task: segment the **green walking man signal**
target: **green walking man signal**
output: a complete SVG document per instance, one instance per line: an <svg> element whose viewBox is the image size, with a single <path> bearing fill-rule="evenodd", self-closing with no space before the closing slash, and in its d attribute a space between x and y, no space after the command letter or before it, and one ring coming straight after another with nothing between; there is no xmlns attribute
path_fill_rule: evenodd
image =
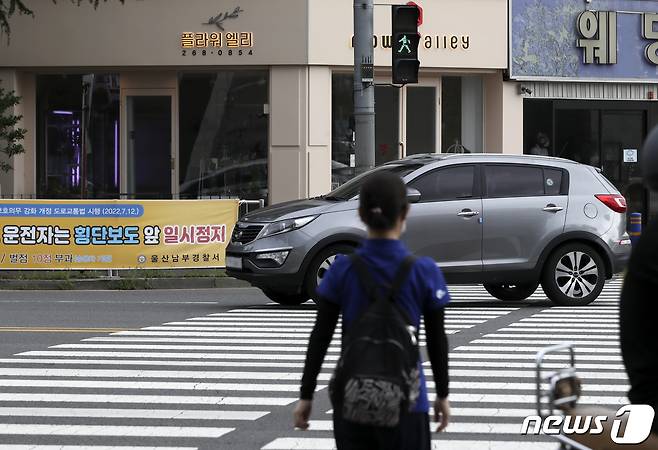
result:
<svg viewBox="0 0 658 450"><path fill-rule="evenodd" d="M419 8L415 5L394 5L392 8L392 35L395 48L392 54L392 80L393 84L405 84L418 82L418 72L420 64L418 57L418 47L420 39L418 32L418 26L420 14Z"/></svg>
<svg viewBox="0 0 658 450"><path fill-rule="evenodd" d="M410 50L409 43L411 42L407 36L403 35L399 42L402 44L399 49L397 53L402 53L406 48L406 51L409 55L411 52L411 48Z"/></svg>

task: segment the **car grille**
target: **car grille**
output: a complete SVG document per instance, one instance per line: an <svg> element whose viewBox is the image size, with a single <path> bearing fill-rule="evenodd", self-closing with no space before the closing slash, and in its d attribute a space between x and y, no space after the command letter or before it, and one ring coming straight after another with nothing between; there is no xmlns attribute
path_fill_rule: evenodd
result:
<svg viewBox="0 0 658 450"><path fill-rule="evenodd" d="M251 242L256 239L258 235L263 228L263 225L250 225L246 226L239 224L234 228L231 240L238 243L245 244Z"/></svg>

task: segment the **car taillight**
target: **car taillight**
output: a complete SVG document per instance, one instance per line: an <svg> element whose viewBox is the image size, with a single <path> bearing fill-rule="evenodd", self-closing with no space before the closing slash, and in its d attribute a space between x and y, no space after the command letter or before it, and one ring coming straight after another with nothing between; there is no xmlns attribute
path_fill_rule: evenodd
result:
<svg viewBox="0 0 658 450"><path fill-rule="evenodd" d="M594 196L611 209L616 212L621 213L625 213L627 209L626 199L622 195L616 194L598 194Z"/></svg>

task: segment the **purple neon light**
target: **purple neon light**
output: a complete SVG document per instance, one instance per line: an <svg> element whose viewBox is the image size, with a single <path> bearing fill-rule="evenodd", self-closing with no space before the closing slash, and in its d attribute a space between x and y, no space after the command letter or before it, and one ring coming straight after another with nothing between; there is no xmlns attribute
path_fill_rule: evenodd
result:
<svg viewBox="0 0 658 450"><path fill-rule="evenodd" d="M57 110L53 110L52 113L56 115L73 115L73 111Z"/></svg>
<svg viewBox="0 0 658 450"><path fill-rule="evenodd" d="M119 157L118 140L118 122L119 121L115 120L114 129L114 184L115 188L118 187L118 161Z"/></svg>

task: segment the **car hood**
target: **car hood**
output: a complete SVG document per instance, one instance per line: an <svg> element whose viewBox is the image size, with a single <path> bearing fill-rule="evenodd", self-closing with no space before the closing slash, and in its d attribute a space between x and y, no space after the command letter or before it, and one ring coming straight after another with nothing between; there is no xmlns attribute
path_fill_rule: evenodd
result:
<svg viewBox="0 0 658 450"><path fill-rule="evenodd" d="M244 216L239 220L242 222L269 222L320 214L326 212L332 208L338 202L324 200L317 197L317 199L311 199L297 200L281 203L256 210Z"/></svg>

